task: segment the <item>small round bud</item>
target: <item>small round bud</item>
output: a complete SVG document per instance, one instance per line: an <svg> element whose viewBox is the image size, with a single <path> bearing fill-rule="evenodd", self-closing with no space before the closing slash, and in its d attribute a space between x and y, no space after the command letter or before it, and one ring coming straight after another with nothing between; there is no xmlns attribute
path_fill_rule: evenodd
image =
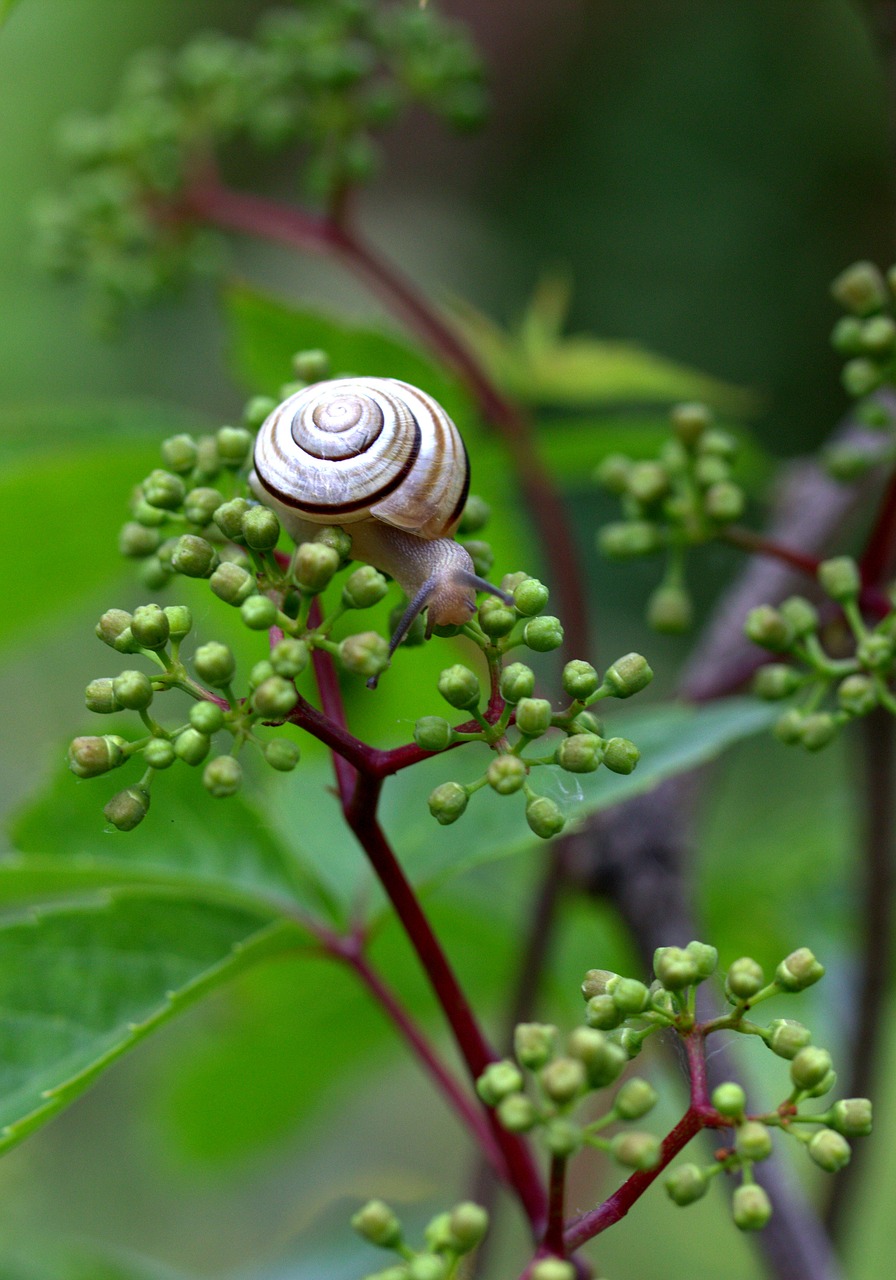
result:
<svg viewBox="0 0 896 1280"><path fill-rule="evenodd" d="M529 737L537 737L546 732L550 727L553 713L550 702L544 699L523 697L517 704L515 723L520 732Z"/></svg>
<svg viewBox="0 0 896 1280"><path fill-rule="evenodd" d="M147 815L150 804L150 794L146 788L138 785L126 789L113 796L104 807L103 812L108 821L120 831L129 831L135 828Z"/></svg>
<svg viewBox="0 0 896 1280"><path fill-rule="evenodd" d="M872 1103L867 1097L838 1100L831 1109L831 1126L839 1133L847 1137L867 1136L872 1130Z"/></svg>
<svg viewBox="0 0 896 1280"><path fill-rule="evenodd" d="M479 607L478 616L479 624L484 633L491 639L498 639L508 634L516 624L517 617L516 613L499 599L492 597L487 597Z"/></svg>
<svg viewBox="0 0 896 1280"><path fill-rule="evenodd" d="M218 454L216 440L213 435L202 435L197 441L197 451L195 467L195 474L197 479L211 481L217 478L221 470L221 461Z"/></svg>
<svg viewBox="0 0 896 1280"><path fill-rule="evenodd" d="M611 454L606 456L596 468L593 474L594 481L612 493L619 495L623 494L627 489L629 473L633 464L631 458L621 454Z"/></svg>
<svg viewBox="0 0 896 1280"><path fill-rule="evenodd" d="M587 1001L596 996L607 994L608 983L613 979L619 976L611 971L595 968L587 971L582 982L581 987L583 998Z"/></svg>
<svg viewBox="0 0 896 1280"><path fill-rule="evenodd" d="M803 947L796 950L783 960L776 970L775 980L785 991L801 991L817 982L824 976L825 968L808 948Z"/></svg>
<svg viewBox="0 0 896 1280"><path fill-rule="evenodd" d="M164 610L155 603L137 607L134 612L130 626L134 641L142 648L153 650L162 650L166 645L170 637L170 622Z"/></svg>
<svg viewBox="0 0 896 1280"><path fill-rule="evenodd" d="M124 739L117 735L104 735L102 736L83 736L75 738L70 745L68 751L69 768L77 777L86 778L98 776L120 766L126 758L125 750L128 745Z"/></svg>
<svg viewBox="0 0 896 1280"><path fill-rule="evenodd" d="M394 1249L402 1242L402 1232L400 1222L392 1210L382 1200L371 1200L351 1217L351 1226L363 1238L373 1245L386 1249Z"/></svg>
<svg viewBox="0 0 896 1280"><path fill-rule="evenodd" d="M125 634L129 643L132 638L130 627L132 616L129 612L118 609L112 609L105 612L101 617L95 628L95 632L98 638L111 647L127 653L128 649L120 649L117 643Z"/></svg>
<svg viewBox="0 0 896 1280"><path fill-rule="evenodd" d="M205 539L196 535L187 534L179 538L171 557L171 563L174 570L186 576L197 578L209 578L220 561L214 546Z"/></svg>
<svg viewBox="0 0 896 1280"><path fill-rule="evenodd" d="M800 742L803 724L805 717L803 713L795 708L791 708L778 718L773 728L774 736L782 743L786 745L792 745Z"/></svg>
<svg viewBox="0 0 896 1280"><path fill-rule="evenodd" d="M529 1023L521 1023L514 1028L514 1053L520 1065L534 1071L540 1070L549 1062L555 1053L558 1036L558 1028L552 1024Z"/></svg>
<svg viewBox="0 0 896 1280"><path fill-rule="evenodd" d="M218 704L207 700L203 700L194 704L190 711L189 716L191 726L200 732L209 736L223 729L225 719L223 710Z"/></svg>
<svg viewBox="0 0 896 1280"><path fill-rule="evenodd" d="M572 660L563 667L562 680L564 691L572 698L582 702L586 701L600 687L600 679L596 670L590 663L580 660Z"/></svg>
<svg viewBox="0 0 896 1280"><path fill-rule="evenodd" d="M330 376L330 358L323 349L308 349L296 352L292 358L292 366L296 377L304 382L311 383L322 380Z"/></svg>
<svg viewBox="0 0 896 1280"><path fill-rule="evenodd" d="M211 741L209 736L191 727L180 733L174 743L174 751L176 756L185 763L195 767L204 761L210 749Z"/></svg>
<svg viewBox="0 0 896 1280"><path fill-rule="evenodd" d="M525 698L530 698L534 690L535 684L534 672L526 665L518 662L510 665L503 670L500 679L500 692L505 701L513 705Z"/></svg>
<svg viewBox="0 0 896 1280"><path fill-rule="evenodd" d="M463 710L471 710L479 706L481 695L479 681L470 669L459 663L442 671L438 680L438 690L442 697L453 707Z"/></svg>
<svg viewBox="0 0 896 1280"><path fill-rule="evenodd" d="M609 689L612 697L627 698L644 689L653 680L653 672L643 655L635 653L629 653L613 663L604 676L603 685Z"/></svg>
<svg viewBox="0 0 896 1280"><path fill-rule="evenodd" d="M234 606L240 606L258 590L255 575L233 562L222 562L212 573L209 584L213 593L224 602Z"/></svg>
<svg viewBox="0 0 896 1280"><path fill-rule="evenodd" d="M840 556L826 560L819 565L817 572L818 581L827 595L838 602L845 603L857 599L861 586L861 579L858 565L852 557Z"/></svg>
<svg viewBox="0 0 896 1280"><path fill-rule="evenodd" d="M775 652L785 652L790 649L794 639L793 630L778 610L768 605L762 605L749 611L745 625L745 633L749 639L758 645Z"/></svg>
<svg viewBox="0 0 896 1280"><path fill-rule="evenodd" d="M587 773L595 771L601 763L603 755L603 741L595 735L587 734L575 734L565 739L556 750L555 758L559 766L567 771L575 773Z"/></svg>
<svg viewBox="0 0 896 1280"><path fill-rule="evenodd" d="M375 678L389 666L389 651L388 642L376 632L368 631L346 637L339 645L339 658L346 671L367 679Z"/></svg>
<svg viewBox="0 0 896 1280"><path fill-rule="evenodd" d="M730 465L724 457L709 455L698 457L694 465L694 475L697 482L702 488L707 489L714 485L728 482L730 478Z"/></svg>
<svg viewBox="0 0 896 1280"><path fill-rule="evenodd" d="M211 641L201 646L196 650L193 661L194 668L200 679L215 687L223 687L231 681L236 669L235 659L231 650L221 642Z"/></svg>
<svg viewBox="0 0 896 1280"><path fill-rule="evenodd" d="M266 595L252 594L240 606L241 618L245 626L251 630L261 631L268 630L277 623L279 612L275 601Z"/></svg>
<svg viewBox="0 0 896 1280"><path fill-rule="evenodd" d="M561 1158L569 1158L582 1148L583 1142L583 1136L581 1128L570 1120L560 1117L555 1117L546 1124L543 1133L544 1141L548 1149L552 1154Z"/></svg>
<svg viewBox="0 0 896 1280"><path fill-rule="evenodd" d="M625 1017L635 1016L645 1010L649 1002L650 994L648 987L642 982L636 979L614 975L607 981L606 994L610 996L618 1011Z"/></svg>
<svg viewBox="0 0 896 1280"><path fill-rule="evenodd" d="M865 316L885 308L887 297L885 280L874 263L863 260L852 264L839 274L832 283L831 292L835 300L848 311L858 316Z"/></svg>
<svg viewBox="0 0 896 1280"><path fill-rule="evenodd" d="M143 560L138 571L138 580L143 587L154 592L162 589L169 584L172 574L169 566L164 564L158 556L152 556Z"/></svg>
<svg viewBox="0 0 896 1280"><path fill-rule="evenodd" d="M736 1189L732 1198L732 1213L735 1224L741 1230L759 1230L766 1226L772 1214L771 1201L763 1188L755 1183L744 1183Z"/></svg>
<svg viewBox="0 0 896 1280"><path fill-rule="evenodd" d="M875 358L889 355L896 344L896 324L889 315L877 315L865 321L861 326L861 340L862 348Z"/></svg>
<svg viewBox="0 0 896 1280"><path fill-rule="evenodd" d="M288 679L293 679L303 672L307 666L309 659L308 644L303 640L290 637L286 637L275 645L270 654L270 661L274 672L278 675Z"/></svg>
<svg viewBox="0 0 896 1280"><path fill-rule="evenodd" d="M544 1258L534 1263L529 1272L530 1280L575 1280L576 1274L575 1266L569 1262L555 1257L553 1258Z"/></svg>
<svg viewBox="0 0 896 1280"><path fill-rule="evenodd" d="M644 1116L656 1105L659 1095L649 1082L638 1077L633 1077L624 1083L615 1096L613 1106L615 1112L622 1120L635 1120Z"/></svg>
<svg viewBox="0 0 896 1280"><path fill-rule="evenodd" d="M851 716L862 716L868 714L877 704L878 700L876 691L873 681L868 677L857 673L846 677L839 685L837 691L837 695L839 706Z"/></svg>
<svg viewBox="0 0 896 1280"><path fill-rule="evenodd" d="M449 722L442 717L434 716L426 716L417 720L414 731L414 740L417 746L422 750L437 752L445 750L451 743L453 738L453 729Z"/></svg>
<svg viewBox="0 0 896 1280"><path fill-rule="evenodd" d="M647 604L647 623L655 630L664 634L679 634L689 630L693 621L693 610L690 595L682 586L670 584L660 586L652 592Z"/></svg>
<svg viewBox="0 0 896 1280"><path fill-rule="evenodd" d="M169 624L169 638L173 641L178 641L184 638L192 628L192 615L188 606L178 605L165 607L164 612Z"/></svg>
<svg viewBox="0 0 896 1280"><path fill-rule="evenodd" d="M716 1086L711 1095L711 1105L723 1116L736 1119L744 1114L746 1103L746 1096L742 1086L733 1082L727 1082Z"/></svg>
<svg viewBox="0 0 896 1280"><path fill-rule="evenodd" d="M215 798L227 798L237 793L242 783L242 769L238 760L232 756L219 756L212 760L206 765L203 775L203 784L206 790Z"/></svg>
<svg viewBox="0 0 896 1280"><path fill-rule="evenodd" d="M298 695L291 681L277 675L273 675L262 682L254 691L252 698L252 705L259 714L266 718L281 720L288 716L298 702Z"/></svg>
<svg viewBox="0 0 896 1280"><path fill-rule="evenodd" d="M280 536L280 523L275 513L265 506L251 506L243 515L241 524L242 540L252 549L262 552L273 550L276 546Z"/></svg>
<svg viewBox="0 0 896 1280"><path fill-rule="evenodd" d="M118 544L120 554L130 558L142 559L152 555L159 547L161 540L158 530L136 522L128 522L120 529Z"/></svg>
<svg viewBox="0 0 896 1280"><path fill-rule="evenodd" d="M143 757L147 766L156 770L162 770L171 766L174 762L176 757L172 743L167 738L152 737L143 750Z"/></svg>
<svg viewBox="0 0 896 1280"><path fill-rule="evenodd" d="M548 615L532 618L526 623L523 629L523 639L525 644L534 651L540 653L549 652L561 646L564 638L563 628L558 618Z"/></svg>
<svg viewBox="0 0 896 1280"><path fill-rule="evenodd" d="M756 1162L764 1160L771 1156L773 1149L772 1137L769 1128L761 1122L748 1120L741 1124L736 1131L735 1148L738 1154L748 1160Z"/></svg>
<svg viewBox="0 0 896 1280"><path fill-rule="evenodd" d="M524 761L517 756L510 754L505 754L495 757L491 762L487 771L488 784L500 795L506 795L513 794L524 786L528 773L528 769Z"/></svg>
<svg viewBox="0 0 896 1280"><path fill-rule="evenodd" d="M605 1087L617 1079L628 1062L628 1056L621 1046L608 1039L600 1029L585 1026L576 1028L568 1037L567 1048L569 1055L578 1059L585 1065L589 1086L596 1089Z"/></svg>
<svg viewBox="0 0 896 1280"><path fill-rule="evenodd" d="M808 751L817 751L822 749L830 743L836 735L838 726L836 720L831 714L824 712L818 712L804 717L800 728L799 741Z"/></svg>
<svg viewBox="0 0 896 1280"><path fill-rule="evenodd" d="M522 1094L512 1094L498 1103L496 1110L497 1117L502 1127L510 1132L519 1133L529 1132L538 1122L539 1118L538 1112L531 1100Z"/></svg>
<svg viewBox="0 0 896 1280"><path fill-rule="evenodd" d="M629 740L619 737L615 737L606 741L604 747L603 762L604 766L613 772L624 775L630 774L636 766L640 758L640 753L637 747Z"/></svg>
<svg viewBox="0 0 896 1280"><path fill-rule="evenodd" d="M616 559L629 559L653 553L661 546L660 530L656 525L646 521L628 521L608 524L600 529L597 536L597 545L600 552L609 558Z"/></svg>
<svg viewBox="0 0 896 1280"><path fill-rule="evenodd" d="M558 834L564 828L565 820L557 805L547 797L541 796L530 800L526 807L525 814L527 823L534 834L543 839L549 839Z"/></svg>
<svg viewBox="0 0 896 1280"><path fill-rule="evenodd" d="M585 1067L579 1059L570 1057L558 1057L546 1065L539 1073L539 1082L546 1096L557 1105L562 1106L572 1102L585 1088L587 1080Z"/></svg>
<svg viewBox="0 0 896 1280"><path fill-rule="evenodd" d="M112 680L112 687L114 698L122 708L130 710L145 710L151 703L153 699L153 689L150 679L143 671L129 670L123 672Z"/></svg>
<svg viewBox="0 0 896 1280"><path fill-rule="evenodd" d="M476 540L467 540L464 545L473 562L474 572L481 577L486 578L491 571L494 561L494 553L490 544L484 541Z"/></svg>
<svg viewBox="0 0 896 1280"><path fill-rule="evenodd" d="M253 431L257 431L266 419L277 407L277 402L274 398L267 396L255 396L246 403L243 412L243 418L245 425Z"/></svg>
<svg viewBox="0 0 896 1280"><path fill-rule="evenodd" d="M744 492L739 485L727 480L723 480L711 485L705 490L703 497L704 509L710 518L721 523L729 523L742 517L746 504L746 500Z"/></svg>
<svg viewBox="0 0 896 1280"><path fill-rule="evenodd" d="M753 681L753 691L758 697L771 701L787 698L797 691L803 683L803 676L792 667L781 663L770 663L758 669Z"/></svg>
<svg viewBox="0 0 896 1280"><path fill-rule="evenodd" d="M768 1046L776 1055L786 1059L793 1059L798 1052L810 1044L811 1040L811 1033L809 1029L798 1021L787 1019L776 1019L768 1024L766 1042Z"/></svg>
<svg viewBox="0 0 896 1280"><path fill-rule="evenodd" d="M213 519L220 531L228 540L238 543L242 543L244 539L243 532L243 518L252 507L247 499L238 497L222 504L214 513Z"/></svg>
<svg viewBox="0 0 896 1280"><path fill-rule="evenodd" d="M823 1082L832 1068L831 1055L825 1050L809 1044L797 1053L790 1063L790 1075L795 1086L801 1090L812 1090Z"/></svg>
<svg viewBox="0 0 896 1280"><path fill-rule="evenodd" d="M337 553L341 565L351 559L352 540L350 534L345 530L337 526L323 526L314 534L313 543L326 546Z"/></svg>
<svg viewBox="0 0 896 1280"><path fill-rule="evenodd" d="M98 714L108 714L113 713L121 709L115 697L112 678L100 678L90 682L85 690L85 703L88 710Z"/></svg>
<svg viewBox="0 0 896 1280"><path fill-rule="evenodd" d="M836 323L831 334L831 343L838 354L845 356L855 356L861 354L865 349L863 338L863 324L856 316L847 315L841 317Z"/></svg>
<svg viewBox="0 0 896 1280"><path fill-rule="evenodd" d="M479 531L486 526L491 517L491 509L484 499L477 495L470 494L467 498L458 528L458 532L463 535L471 534Z"/></svg>
<svg viewBox="0 0 896 1280"><path fill-rule="evenodd" d="M609 993L596 995L588 999L586 1006L585 1017L588 1027L602 1031L612 1030L622 1022L625 1016Z"/></svg>
<svg viewBox="0 0 896 1280"><path fill-rule="evenodd" d="M481 1100L488 1106L494 1106L508 1096L522 1091L524 1083L523 1076L517 1065L508 1059L490 1062L476 1081L476 1091Z"/></svg>
<svg viewBox="0 0 896 1280"><path fill-rule="evenodd" d="M448 1273L446 1259L434 1253L419 1253L406 1263L406 1270L402 1269L402 1280L445 1280Z"/></svg>
<svg viewBox="0 0 896 1280"><path fill-rule="evenodd" d="M166 468L172 472L185 473L191 471L197 459L197 443L191 435L183 433L168 438L163 441L161 447L161 455Z"/></svg>
<svg viewBox="0 0 896 1280"><path fill-rule="evenodd" d="M665 468L655 460L633 462L629 470L626 485L627 492L637 503L648 505L657 501L669 490L669 475Z"/></svg>
<svg viewBox="0 0 896 1280"><path fill-rule="evenodd" d="M267 743L264 748L264 758L269 766L280 772L291 772L299 762L300 754L299 748L293 742L278 737Z"/></svg>
<svg viewBox="0 0 896 1280"><path fill-rule="evenodd" d="M187 494L184 501L184 513L188 521L199 526L205 526L212 520L215 512L223 501L223 495L216 489L205 487L197 487Z"/></svg>
<svg viewBox="0 0 896 1280"><path fill-rule="evenodd" d="M742 957L732 963L726 976L725 985L726 992L733 1001L747 1001L753 998L765 985L765 976L762 968L752 957Z"/></svg>
<svg viewBox="0 0 896 1280"><path fill-rule="evenodd" d="M894 656L894 647L893 640L889 637L880 633L873 633L862 638L857 645L856 656L863 667L873 670L883 670L891 664Z"/></svg>
<svg viewBox="0 0 896 1280"><path fill-rule="evenodd" d="M818 612L814 605L802 596L796 595L784 600L779 607L780 614L790 626L795 637L801 638L816 631L819 624L819 617Z"/></svg>
<svg viewBox="0 0 896 1280"><path fill-rule="evenodd" d="M680 1206L685 1206L695 1202L704 1196L709 1186L709 1179L706 1173L698 1166L692 1163L685 1163L673 1171L665 1181L666 1191L674 1203Z"/></svg>
<svg viewBox="0 0 896 1280"><path fill-rule="evenodd" d="M456 821L463 813L467 806L469 797L465 788L458 783L449 781L435 788L429 795L428 804L431 813L441 825L449 825Z"/></svg>
<svg viewBox="0 0 896 1280"><path fill-rule="evenodd" d="M832 478L841 482L850 482L864 476L874 464L873 456L848 444L832 444L822 449L822 458L825 469Z"/></svg>
<svg viewBox="0 0 896 1280"><path fill-rule="evenodd" d="M852 1153L848 1141L842 1134L831 1129L824 1128L814 1134L807 1147L808 1153L813 1162L826 1172L837 1172L848 1164Z"/></svg>
<svg viewBox="0 0 896 1280"><path fill-rule="evenodd" d="M223 465L232 469L238 469L246 462L253 443L252 433L243 427L222 426L217 432L215 438L219 458Z"/></svg>
<svg viewBox="0 0 896 1280"><path fill-rule="evenodd" d="M374 606L384 598L388 591L388 584L384 576L371 565L363 565L350 574L343 585L342 598L343 605L349 608L363 609Z"/></svg>
<svg viewBox="0 0 896 1280"><path fill-rule="evenodd" d="M707 406L701 403L683 403L674 407L671 412L671 418L673 429L678 439L688 447L694 447L708 427L711 421L711 413Z"/></svg>
<svg viewBox="0 0 896 1280"><path fill-rule="evenodd" d="M718 965L718 951L715 947L692 939L685 949L693 958L697 967L698 981L709 977L715 972Z"/></svg>
<svg viewBox="0 0 896 1280"><path fill-rule="evenodd" d="M450 1215L450 1228L456 1251L462 1254L471 1251L482 1241L488 1229L489 1216L486 1210L473 1202L465 1201L455 1206Z"/></svg>
<svg viewBox="0 0 896 1280"><path fill-rule="evenodd" d="M178 475L158 468L152 472L143 483L142 487L143 499L151 506L167 510L175 510L180 507L184 500L186 489L183 481Z"/></svg>
<svg viewBox="0 0 896 1280"><path fill-rule="evenodd" d="M541 612L549 601L549 589L536 578L525 578L515 589L513 593L515 607L520 614L529 617L533 617Z"/></svg>
<svg viewBox="0 0 896 1280"><path fill-rule="evenodd" d="M696 960L686 949L673 946L657 948L654 953L653 962L654 971L658 980L667 991L682 990L697 981L698 973Z"/></svg>
<svg viewBox="0 0 896 1280"><path fill-rule="evenodd" d="M662 1155L660 1140L651 1134L635 1131L620 1133L612 1139L611 1148L614 1158L625 1167L643 1171L655 1168L660 1162Z"/></svg>

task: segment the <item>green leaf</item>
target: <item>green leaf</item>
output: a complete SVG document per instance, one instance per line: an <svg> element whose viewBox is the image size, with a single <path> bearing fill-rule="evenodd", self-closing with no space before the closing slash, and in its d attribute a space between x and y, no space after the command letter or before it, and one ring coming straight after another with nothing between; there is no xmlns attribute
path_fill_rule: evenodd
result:
<svg viewBox="0 0 896 1280"><path fill-rule="evenodd" d="M196 412L174 404L149 400L113 400L82 400L71 402L50 402L32 401L0 406L0 460L6 465L24 455L47 454L47 439L52 437L54 455L62 446L66 449L105 447L106 451L118 451L123 441L130 447L141 441L156 448L166 436L179 432L196 432L210 429L211 423ZM160 465L156 454L153 465Z"/></svg>
<svg viewBox="0 0 896 1280"><path fill-rule="evenodd" d="M304 938L297 925L222 905L217 907L169 894L115 890L90 903L73 906L33 908L27 915L0 924L0 1152L14 1145L82 1093L104 1069L180 1009L262 959L293 950Z"/></svg>
<svg viewBox="0 0 896 1280"><path fill-rule="evenodd" d="M19 3L19 0L0 0L0 26L5 22L13 8Z"/></svg>

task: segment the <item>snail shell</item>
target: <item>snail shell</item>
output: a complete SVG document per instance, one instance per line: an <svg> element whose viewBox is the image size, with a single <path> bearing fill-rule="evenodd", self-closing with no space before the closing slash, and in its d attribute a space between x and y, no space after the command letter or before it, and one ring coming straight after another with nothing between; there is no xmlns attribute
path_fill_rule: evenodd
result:
<svg viewBox="0 0 896 1280"><path fill-rule="evenodd" d="M274 509L296 542L312 537L315 525L340 525L352 536L352 557L370 564L395 578L409 599L409 607L392 641L393 651L419 613L427 609L427 635L434 625L467 623L476 609L476 589L504 595L476 576L468 551L453 540L469 489L469 466L463 442L453 422L435 400L410 384L391 378L367 377L336 379L313 384L290 396L267 417L257 436L251 485L261 501Z"/></svg>

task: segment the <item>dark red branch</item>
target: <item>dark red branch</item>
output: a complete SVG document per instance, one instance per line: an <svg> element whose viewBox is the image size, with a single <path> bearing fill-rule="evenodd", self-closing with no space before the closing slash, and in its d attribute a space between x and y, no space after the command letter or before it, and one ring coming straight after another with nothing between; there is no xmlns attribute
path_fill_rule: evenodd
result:
<svg viewBox="0 0 896 1280"><path fill-rule="evenodd" d="M867 586L883 587L893 572L896 555L896 471L890 479L860 561L862 580Z"/></svg>
<svg viewBox="0 0 896 1280"><path fill-rule="evenodd" d="M551 1158L549 1182L548 1216L547 1225L543 1241L543 1248L548 1253L563 1258L565 1254L564 1227L564 1210L566 1179L567 1158L555 1155Z"/></svg>

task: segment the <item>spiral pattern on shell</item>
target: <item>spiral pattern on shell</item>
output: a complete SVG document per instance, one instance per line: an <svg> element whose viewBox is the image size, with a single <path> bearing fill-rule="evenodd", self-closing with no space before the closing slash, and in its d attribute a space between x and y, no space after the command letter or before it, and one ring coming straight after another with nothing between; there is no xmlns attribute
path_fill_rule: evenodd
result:
<svg viewBox="0 0 896 1280"><path fill-rule="evenodd" d="M457 526L467 495L470 474L465 449L456 427L438 403L419 389L396 379L370 377L336 379L313 384L289 397L264 421L256 440L254 464L259 483L276 499L311 522L348 526L370 516L426 539L449 537Z"/></svg>

